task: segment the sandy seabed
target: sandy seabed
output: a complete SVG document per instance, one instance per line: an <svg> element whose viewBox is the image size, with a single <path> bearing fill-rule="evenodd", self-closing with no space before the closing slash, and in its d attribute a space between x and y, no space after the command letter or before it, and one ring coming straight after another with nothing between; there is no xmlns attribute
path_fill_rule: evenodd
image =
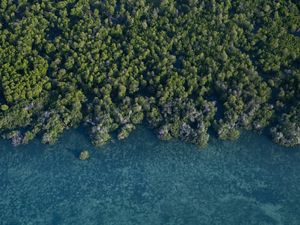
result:
<svg viewBox="0 0 300 225"><path fill-rule="evenodd" d="M149 129L140 126L126 141L115 141L99 149L94 148L81 130L67 131L54 146L41 145L37 139L28 145L15 148L5 141L0 141L0 225L34 225L38 224L49 225L69 224L102 225L198 225L205 224L242 225L300 225L300 148L286 149L272 144L267 138L246 132L237 142L224 142L213 140L207 148L200 150L196 147L176 140L167 142L159 141ZM91 157L86 161L79 161L78 156L81 149L90 149Z"/></svg>

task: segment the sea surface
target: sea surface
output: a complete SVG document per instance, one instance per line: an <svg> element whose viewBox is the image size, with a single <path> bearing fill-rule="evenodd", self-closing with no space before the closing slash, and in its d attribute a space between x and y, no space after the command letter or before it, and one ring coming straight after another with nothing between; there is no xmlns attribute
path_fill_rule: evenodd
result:
<svg viewBox="0 0 300 225"><path fill-rule="evenodd" d="M246 132L237 142L222 142L214 139L206 149L199 149L193 145L174 140L167 142L159 141L149 129L141 126L124 141L113 141L101 148L94 148L83 131L79 129L66 132L55 145L41 145L37 139L28 145L15 148L5 141L0 141L0 225L7 225L102 225L215 225L300 225L300 148L287 149L274 145L266 137ZM79 161L78 156L81 149L88 149L92 155L88 161Z"/></svg>

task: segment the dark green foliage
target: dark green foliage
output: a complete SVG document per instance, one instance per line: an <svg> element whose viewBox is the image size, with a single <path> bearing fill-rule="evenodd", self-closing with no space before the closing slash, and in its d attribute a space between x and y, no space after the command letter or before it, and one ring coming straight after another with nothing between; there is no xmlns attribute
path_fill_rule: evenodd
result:
<svg viewBox="0 0 300 225"><path fill-rule="evenodd" d="M202 1L194 0L187 1L177 0L152 1L140 0L131 1L125 0L100 1L91 0L34 1L0 1L0 132L2 137L12 139L15 144L28 142L40 134L44 143L54 143L64 130L83 124L89 127L93 143L100 146L110 140L112 132L116 132L119 139L125 139L136 126L144 121L150 124L157 132L159 137L164 140L176 138L204 147L209 142L209 133L215 133L222 139L235 140L243 129L260 131L269 130L275 142L287 146L300 145L300 19L299 4L289 0L256 0L224 1L206 0Z"/></svg>

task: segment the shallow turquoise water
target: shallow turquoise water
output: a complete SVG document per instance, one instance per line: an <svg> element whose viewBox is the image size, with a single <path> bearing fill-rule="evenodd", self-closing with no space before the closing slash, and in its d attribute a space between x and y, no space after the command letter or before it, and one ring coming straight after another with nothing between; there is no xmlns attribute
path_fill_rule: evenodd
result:
<svg viewBox="0 0 300 225"><path fill-rule="evenodd" d="M161 142L147 128L140 128L124 141L111 143L101 149L93 148L83 133L78 130L66 132L55 146L45 146L36 141L26 146L14 148L5 141L0 142L0 224L20 225L43 224L47 225L70 224L98 224L127 225L136 224L163 225L172 224L181 225L216 224L233 225L238 224L269 225L273 224L300 225L300 149L284 149L272 144L267 138L246 132L238 142L222 142L214 140L206 150L199 150L194 146L177 141ZM77 160L78 152L84 148L91 149L91 158L87 161Z"/></svg>

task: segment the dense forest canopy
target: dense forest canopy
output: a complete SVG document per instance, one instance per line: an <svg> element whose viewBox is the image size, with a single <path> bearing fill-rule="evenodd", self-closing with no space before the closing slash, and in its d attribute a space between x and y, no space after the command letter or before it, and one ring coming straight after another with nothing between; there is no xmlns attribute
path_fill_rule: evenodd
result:
<svg viewBox="0 0 300 225"><path fill-rule="evenodd" d="M116 133L119 139L124 139L142 122L148 123L157 133L158 137L164 140L176 138L202 146L207 145L210 135L215 135L224 140L233 140L239 137L241 130L253 130L267 133L276 143L286 146L300 145L300 1L282 0L115 0L1 0L0 7L0 133L3 138L11 139L14 145L25 144L37 136L41 137L43 143L54 143L65 130L83 124L89 129L91 138L95 145L99 146L110 140L112 134Z"/></svg>

